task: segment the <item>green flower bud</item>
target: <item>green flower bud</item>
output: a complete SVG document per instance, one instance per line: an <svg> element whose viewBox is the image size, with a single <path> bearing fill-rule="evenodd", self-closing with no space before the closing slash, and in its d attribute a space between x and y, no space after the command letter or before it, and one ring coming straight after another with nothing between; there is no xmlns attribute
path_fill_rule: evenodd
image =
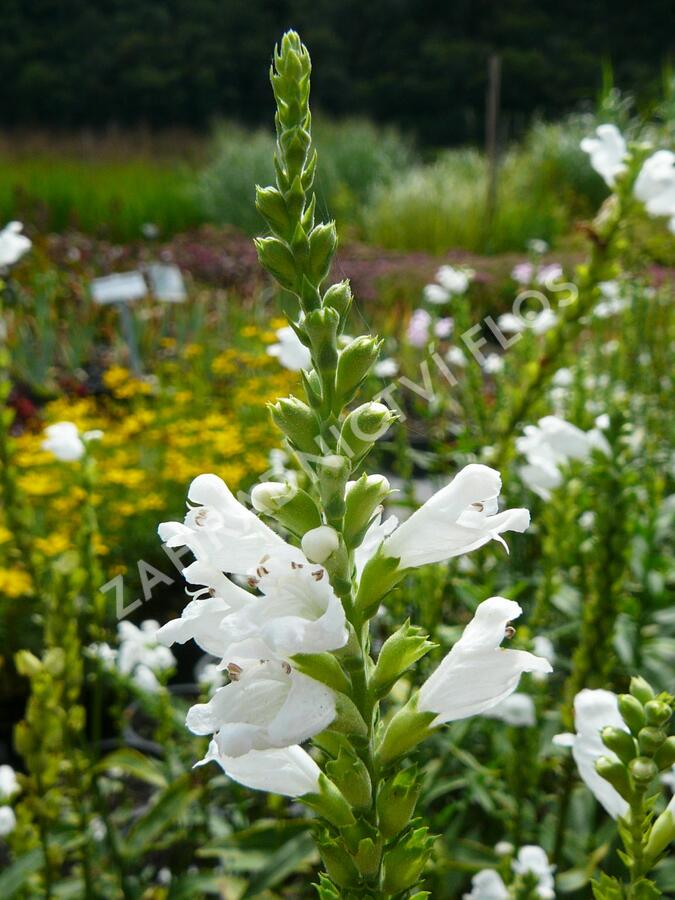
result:
<svg viewBox="0 0 675 900"><path fill-rule="evenodd" d="M640 730L638 736L638 740L641 752L646 755L653 756L663 744L667 736L661 729L652 726L648 726Z"/></svg>
<svg viewBox="0 0 675 900"><path fill-rule="evenodd" d="M647 721L649 725L660 726L667 724L671 717L672 711L670 707L667 703L657 700L651 700L646 703L644 708Z"/></svg>
<svg viewBox="0 0 675 900"><path fill-rule="evenodd" d="M354 860L358 869L365 878L372 877L378 873L382 856L382 841L379 837L375 840L370 837L364 838L359 844L355 855Z"/></svg>
<svg viewBox="0 0 675 900"><path fill-rule="evenodd" d="M397 711L387 725L381 737L377 751L377 757L380 764L385 766L407 753L414 747L432 733L431 724L436 717L436 713L428 712L418 712L417 707L417 699L414 695L403 708Z"/></svg>
<svg viewBox="0 0 675 900"><path fill-rule="evenodd" d="M627 771L623 764L617 760L606 756L602 756L597 759L595 765L596 771L619 792L624 799L629 799L631 795L631 786Z"/></svg>
<svg viewBox="0 0 675 900"><path fill-rule="evenodd" d="M434 839L428 835L428 827L421 827L411 831L389 851L385 854L384 863L383 886L385 894L389 896L394 895L413 886L419 878L429 857Z"/></svg>
<svg viewBox="0 0 675 900"><path fill-rule="evenodd" d="M356 338L345 348L340 352L337 368L336 391L339 402L344 405L350 402L378 356L381 348L381 342L370 336L363 335Z"/></svg>
<svg viewBox="0 0 675 900"><path fill-rule="evenodd" d="M383 696L398 679L403 672L437 645L427 640L427 636L419 627L409 625L411 621L407 621L392 635L385 642L381 648L371 680L371 685L373 689L379 696Z"/></svg>
<svg viewBox="0 0 675 900"><path fill-rule="evenodd" d="M637 751L634 739L629 733L621 729L608 726L602 729L601 734L602 741L606 747L614 752L624 764L628 764L637 755Z"/></svg>
<svg viewBox="0 0 675 900"><path fill-rule="evenodd" d="M336 371L338 357L337 352L337 332L339 324L339 312L329 307L315 309L308 313L304 321L304 328L311 342L312 356L317 369L324 373L332 373Z"/></svg>
<svg viewBox="0 0 675 900"><path fill-rule="evenodd" d="M664 743L656 753L654 757L654 760L660 771L670 769L675 763L675 735L668 737Z"/></svg>
<svg viewBox="0 0 675 900"><path fill-rule="evenodd" d="M264 482L253 487L251 494L252 506L258 511L266 515L273 517L292 532L299 536L321 525L321 515L316 503L308 493L289 483L271 482Z"/></svg>
<svg viewBox="0 0 675 900"><path fill-rule="evenodd" d="M379 552L368 561L362 572L355 602L355 606L364 618L370 618L375 614L383 597L403 578L405 573L399 569L399 559L386 557Z"/></svg>
<svg viewBox="0 0 675 900"><path fill-rule="evenodd" d="M618 706L620 714L635 736L646 723L645 715L642 704L633 696L629 694L623 694L618 696Z"/></svg>
<svg viewBox="0 0 675 900"><path fill-rule="evenodd" d="M346 545L350 549L354 549L360 545L375 513L379 506L390 493L390 486L388 480L382 475L369 475L364 474L356 481L348 484L345 502L345 510L343 534Z"/></svg>
<svg viewBox="0 0 675 900"><path fill-rule="evenodd" d="M270 404L270 412L275 423L288 439L293 447L307 454L316 454L319 450L318 438L320 429L319 422L314 412L307 405L297 398L291 396L290 398L281 398L274 404Z"/></svg>
<svg viewBox="0 0 675 900"><path fill-rule="evenodd" d="M631 678L629 689L631 695L635 698L643 705L654 699L655 695L653 690L646 680L638 675Z"/></svg>
<svg viewBox="0 0 675 900"><path fill-rule="evenodd" d="M335 691L348 694L351 690L351 685L337 658L329 652L322 652L311 654L299 654L293 657L293 665L299 672L325 684Z"/></svg>
<svg viewBox="0 0 675 900"><path fill-rule="evenodd" d="M361 459L378 439L384 435L397 416L383 404L375 402L369 402L363 404L348 414L342 426L338 446L340 452L356 461Z"/></svg>
<svg viewBox="0 0 675 900"><path fill-rule="evenodd" d="M309 236L309 257L308 270L311 279L318 287L328 274L337 245L337 234L334 222L316 225Z"/></svg>
<svg viewBox="0 0 675 900"><path fill-rule="evenodd" d="M335 309L340 314L340 332L344 329L352 301L352 293L350 287L349 282L345 280L329 287L324 294L323 299L323 306Z"/></svg>
<svg viewBox="0 0 675 900"><path fill-rule="evenodd" d="M421 788L422 780L419 770L415 765L398 772L390 778L383 782L378 793L377 802L378 819L380 830L385 839L389 840L399 834L408 824L414 812Z"/></svg>
<svg viewBox="0 0 675 900"><path fill-rule="evenodd" d="M325 774L321 773L319 777L319 792L314 794L306 794L302 796L301 802L313 809L334 825L339 828L354 824L355 820L350 805L338 789Z"/></svg>
<svg viewBox="0 0 675 900"><path fill-rule="evenodd" d="M296 293L298 279L293 255L285 243L275 237L255 238L254 242L261 265L268 270L284 289Z"/></svg>
<svg viewBox="0 0 675 900"><path fill-rule="evenodd" d="M320 900L341 900L341 895L337 888L325 873L319 873L319 883L315 885L319 899Z"/></svg>
<svg viewBox="0 0 675 900"><path fill-rule="evenodd" d="M309 561L319 564L323 564L327 559L337 551L340 545L340 539L338 534L331 526L320 525L307 532L302 536L301 547L303 552Z"/></svg>
<svg viewBox="0 0 675 900"><path fill-rule="evenodd" d="M347 800L356 808L366 807L370 805L372 794L371 780L366 766L359 757L341 750L337 758L326 763L325 769L328 776L341 791Z"/></svg>
<svg viewBox="0 0 675 900"><path fill-rule="evenodd" d="M654 761L644 756L640 756L630 762L628 768L631 776L638 790L645 790L658 773L658 769Z"/></svg>
<svg viewBox="0 0 675 900"><path fill-rule="evenodd" d="M653 865L661 854L675 838L675 801L671 800L665 811L653 822L644 851L646 859L649 860L649 868Z"/></svg>
<svg viewBox="0 0 675 900"><path fill-rule="evenodd" d="M286 241L290 238L292 224L285 201L281 193L275 187L261 187L256 185L256 207L262 216L266 219L273 231Z"/></svg>
<svg viewBox="0 0 675 900"><path fill-rule="evenodd" d="M332 523L341 520L344 514L345 506L345 488L351 469L349 461L346 457L334 454L323 457L317 464L319 490L327 520Z"/></svg>
<svg viewBox="0 0 675 900"><path fill-rule="evenodd" d="M30 678L41 672L43 668L41 660L31 652L27 650L20 650L15 655L14 659L17 672L24 677Z"/></svg>
<svg viewBox="0 0 675 900"><path fill-rule="evenodd" d="M326 829L315 834L316 843L326 870L332 881L341 887L356 887L359 882L359 874L349 853L341 846L341 842L332 837Z"/></svg>
<svg viewBox="0 0 675 900"><path fill-rule="evenodd" d="M319 411L322 406L322 393L321 380L319 374L313 369L308 373L301 371L301 376L307 397L312 409Z"/></svg>

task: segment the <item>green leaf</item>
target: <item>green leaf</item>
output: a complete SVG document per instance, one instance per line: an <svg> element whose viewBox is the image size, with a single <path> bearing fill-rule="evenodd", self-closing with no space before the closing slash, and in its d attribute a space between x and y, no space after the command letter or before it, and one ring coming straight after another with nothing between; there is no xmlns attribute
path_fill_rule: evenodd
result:
<svg viewBox="0 0 675 900"><path fill-rule="evenodd" d="M599 880L591 883L594 900L625 900L622 885L616 878L610 877L604 873L602 873Z"/></svg>
<svg viewBox="0 0 675 900"><path fill-rule="evenodd" d="M186 776L177 780L160 793L151 807L135 824L128 835L127 846L130 856L136 856L157 838L166 827L174 825L176 821L193 801L199 793L199 789L192 787L190 782Z"/></svg>
<svg viewBox="0 0 675 900"><path fill-rule="evenodd" d="M112 769L120 769L126 774L139 780L160 788L167 788L168 782L159 763L138 751L131 748L122 748L110 754L100 761L96 767L97 771L104 773Z"/></svg>
<svg viewBox="0 0 675 900"><path fill-rule="evenodd" d="M307 869L316 859L316 852L312 838L306 831L289 840L270 856L267 865L252 878L241 900L258 896L261 892L278 884L294 872Z"/></svg>
<svg viewBox="0 0 675 900"><path fill-rule="evenodd" d="M43 854L41 848L36 848L22 855L0 875L0 896L5 900L15 896L20 889L24 886L29 876L40 869L43 864Z"/></svg>
<svg viewBox="0 0 675 900"><path fill-rule="evenodd" d="M299 654L293 657L294 667L300 672L326 685L335 691L349 695L351 691L351 684L337 659L333 654L326 652L310 654Z"/></svg>

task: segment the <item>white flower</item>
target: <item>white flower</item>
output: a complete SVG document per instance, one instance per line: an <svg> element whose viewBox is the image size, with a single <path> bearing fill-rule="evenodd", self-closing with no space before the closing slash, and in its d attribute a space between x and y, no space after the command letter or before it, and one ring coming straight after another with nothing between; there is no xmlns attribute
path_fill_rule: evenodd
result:
<svg viewBox="0 0 675 900"><path fill-rule="evenodd" d="M454 365L458 367L465 367L467 360L466 356L462 349L456 346L450 347L445 356L445 360L451 365Z"/></svg>
<svg viewBox="0 0 675 900"><path fill-rule="evenodd" d="M630 302L628 298L621 296L621 287L617 281L606 281L599 283L598 287L604 299L595 305L592 313L598 318L608 318L621 312L630 306Z"/></svg>
<svg viewBox="0 0 675 900"><path fill-rule="evenodd" d="M429 339L429 331L432 320L430 315L425 309L416 309L413 313L409 322L407 332L407 339L410 344L415 347L421 347L425 346Z"/></svg>
<svg viewBox="0 0 675 900"><path fill-rule="evenodd" d="M418 710L436 713L435 725L483 713L494 707L515 691L523 672L549 672L553 669L548 661L527 651L500 648L508 623L521 615L522 610L518 603L502 597L492 597L479 604L473 619L466 627L461 637L419 690Z"/></svg>
<svg viewBox="0 0 675 900"><path fill-rule="evenodd" d="M316 563L322 563L330 557L339 547L339 537L336 531L331 526L323 525L304 533L301 543L302 550L309 561Z"/></svg>
<svg viewBox="0 0 675 900"><path fill-rule="evenodd" d="M159 623L154 620L145 620L139 627L128 621L121 621L118 626L118 637L120 642L117 657L117 669L124 675L131 675L137 666L142 666L153 672L161 672L172 668L175 663L175 658L169 649L158 642ZM144 675L140 678L149 684L149 679Z"/></svg>
<svg viewBox="0 0 675 900"><path fill-rule="evenodd" d="M540 457L533 457L532 461L518 468L518 472L523 483L531 490L544 500L550 499L552 490L560 486L563 480L561 473L554 463Z"/></svg>
<svg viewBox="0 0 675 900"><path fill-rule="evenodd" d="M472 878L472 891L463 895L463 900L509 900L509 893L499 873L491 869L484 869L475 874Z"/></svg>
<svg viewBox="0 0 675 900"><path fill-rule="evenodd" d="M448 265L444 265L439 268L436 274L436 280L447 293L451 295L460 295L466 292L476 272L469 268L458 268Z"/></svg>
<svg viewBox="0 0 675 900"><path fill-rule="evenodd" d="M618 701L616 695L609 691L584 689L574 699L576 735L566 733L554 737L554 743L558 746L570 747L581 778L610 816L614 818L625 815L628 810L628 804L615 789L612 785L599 775L595 767L596 762L602 755L616 760L617 756L603 744L600 733L604 727L610 726L624 731L628 730L618 710Z"/></svg>
<svg viewBox="0 0 675 900"><path fill-rule="evenodd" d="M504 367L504 357L496 353L491 353L484 359L483 366L483 371L488 374L496 374L502 371Z"/></svg>
<svg viewBox="0 0 675 900"><path fill-rule="evenodd" d="M591 164L594 170L600 174L610 188L614 186L616 178L626 170L627 147L624 138L616 126L612 124L602 124L596 128L596 137L586 137L580 142L581 149L589 155Z"/></svg>
<svg viewBox="0 0 675 900"><path fill-rule="evenodd" d="M512 869L516 875L524 875L531 874L535 875L538 881L537 890L540 900L551 900L555 897L553 873L556 867L549 864L548 858L544 849L536 845L524 845L519 851L517 857L512 863Z"/></svg>
<svg viewBox="0 0 675 900"><path fill-rule="evenodd" d="M21 233L23 226L20 222L14 221L7 224L0 232L0 269L3 269L16 263L32 246L30 239Z"/></svg>
<svg viewBox="0 0 675 900"><path fill-rule="evenodd" d="M0 765L0 800L7 800L20 791L21 789L16 776L15 770L9 765L5 764Z"/></svg>
<svg viewBox="0 0 675 900"><path fill-rule="evenodd" d="M383 541L394 531L398 524L398 520L396 516L390 516L384 521L382 521L382 514L378 513L367 530L361 543L354 553L354 559L357 581L360 580L361 575L366 564L376 553Z"/></svg>
<svg viewBox="0 0 675 900"><path fill-rule="evenodd" d="M531 283L534 277L534 267L532 263L528 261L516 264L512 270L511 275L512 279L518 283L523 285Z"/></svg>
<svg viewBox="0 0 675 900"><path fill-rule="evenodd" d="M450 297L449 292L439 285L434 283L432 283L425 286L423 290L424 299L429 303L436 305L441 305L449 301Z"/></svg>
<svg viewBox="0 0 675 900"><path fill-rule="evenodd" d="M569 387L573 382L573 372L568 368L560 368L553 377L551 382L554 386L563 387Z"/></svg>
<svg viewBox="0 0 675 900"><path fill-rule="evenodd" d="M542 255L546 253L549 248L549 244L545 240L536 238L530 239L527 243L527 249L532 253L538 255Z"/></svg>
<svg viewBox="0 0 675 900"><path fill-rule="evenodd" d="M501 331L506 334L522 333L529 328L536 335L540 335L549 330L557 324L557 316L550 307L546 307L540 313L528 312L521 315L517 315L513 313L505 313L500 316L497 323Z"/></svg>
<svg viewBox="0 0 675 900"><path fill-rule="evenodd" d="M224 674L217 663L208 661L209 657L207 656L202 658L197 664L195 668L195 677L198 684L203 687L207 688L211 695L216 690L224 685Z"/></svg>
<svg viewBox="0 0 675 900"><path fill-rule="evenodd" d="M262 660L241 664L230 663L230 675L236 679L217 691L208 703L195 705L188 712L186 725L194 734L215 734L218 751L223 757L242 757L250 751L286 747L303 742L326 728L333 721L336 712L334 695L325 685L297 672L287 663L275 660Z"/></svg>
<svg viewBox="0 0 675 900"><path fill-rule="evenodd" d="M64 421L48 426L45 430L46 437L41 444L42 449L51 453L59 460L65 462L72 462L81 459L85 452L85 447L77 427L74 423Z"/></svg>
<svg viewBox="0 0 675 900"><path fill-rule="evenodd" d="M505 531L523 532L529 525L529 512L525 509L513 509L498 513L498 498L501 488L501 477L497 471L481 464L470 464L462 469L449 484L438 491L403 523L384 541L381 552L386 556L400 559L400 568L404 569L442 561L477 549L494 538L504 544L500 534Z"/></svg>
<svg viewBox="0 0 675 900"><path fill-rule="evenodd" d="M276 334L279 342L268 347L267 354L277 357L281 365L285 368L292 371L298 371L309 368L311 364L311 355L309 349L301 342L296 333L289 325L277 330Z"/></svg>
<svg viewBox="0 0 675 900"><path fill-rule="evenodd" d="M378 377L383 378L395 377L399 370L399 366L395 359L389 358L380 360L374 364L373 369L374 374Z"/></svg>
<svg viewBox="0 0 675 900"><path fill-rule="evenodd" d="M206 756L197 766L212 761L217 762L231 779L251 789L260 790L292 797L300 797L305 794L318 792L320 769L309 754L300 747L295 745L279 749L251 750L246 754L235 757L224 755L220 749L221 742L218 737L210 743Z"/></svg>
<svg viewBox="0 0 675 900"><path fill-rule="evenodd" d="M157 693L161 689L161 684L153 671L147 665L141 664L135 667L131 676L132 680L138 688L145 692L153 694Z"/></svg>
<svg viewBox="0 0 675 900"><path fill-rule="evenodd" d="M533 649L535 654L544 657L552 664L555 662L556 655L554 646L550 638L544 635L535 635L533 639Z"/></svg>
<svg viewBox="0 0 675 900"><path fill-rule="evenodd" d="M536 278L538 284L547 287L554 282L561 278L563 274L563 270L561 265L557 263L553 263L542 267L538 270Z"/></svg>
<svg viewBox="0 0 675 900"><path fill-rule="evenodd" d="M14 811L10 806L5 805L0 807L0 837L6 837L13 831L16 825L16 819Z"/></svg>
<svg viewBox="0 0 675 900"><path fill-rule="evenodd" d="M188 493L189 507L184 523L169 522L159 525L159 536L171 548L187 546L194 554L199 565L193 564L182 571L184 576L192 584L206 584L220 592L224 581L223 573L246 575L255 569L264 557L271 556L303 561L302 554L284 541L253 513L236 500L223 480L212 474L199 475L192 483ZM219 582L214 585L209 579Z"/></svg>
<svg viewBox="0 0 675 900"><path fill-rule="evenodd" d="M487 716L500 720L513 727L533 727L536 723L536 713L533 699L530 695L522 693L513 693L487 712Z"/></svg>
<svg viewBox="0 0 675 900"><path fill-rule="evenodd" d="M666 216L670 218L669 226L671 231L675 231L675 154L666 150L659 150L645 161L635 183L634 191L637 198L643 202L649 215L654 216Z"/></svg>

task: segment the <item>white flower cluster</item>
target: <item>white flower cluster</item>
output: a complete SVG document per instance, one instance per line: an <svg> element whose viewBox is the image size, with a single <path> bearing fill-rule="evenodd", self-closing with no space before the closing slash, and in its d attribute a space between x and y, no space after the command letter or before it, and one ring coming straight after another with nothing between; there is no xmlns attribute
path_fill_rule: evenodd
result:
<svg viewBox="0 0 675 900"><path fill-rule="evenodd" d="M595 449L608 455L612 452L609 444L599 428L585 432L563 419L551 415L540 419L537 425L526 426L523 435L516 440L516 449L526 457L526 464L519 468L519 474L525 485L545 500L550 499L551 491L560 486L563 480L562 468L571 460L587 460Z"/></svg>
<svg viewBox="0 0 675 900"><path fill-rule="evenodd" d="M24 226L19 222L14 221L7 224L4 229L0 230L0 270L3 270L15 264L31 248L32 244L31 240L21 233Z"/></svg>
<svg viewBox="0 0 675 900"><path fill-rule="evenodd" d="M205 761L216 760L231 777L249 786L295 796L317 790L318 769L299 744L328 727L336 716L336 697L331 689L298 671L293 662L295 655L339 650L347 643L349 632L344 609L322 564L338 547L338 534L325 525L306 533L300 549L289 544L237 500L219 477L208 474L195 478L188 493L189 507L185 521L161 524L159 534L169 547L188 547L196 559L183 570L192 598L179 618L166 623L158 632L158 639L168 645L194 640L201 649L221 660L216 669L229 675L229 683L217 689L209 701L190 708L186 724L196 734L213 735ZM443 560L474 550L507 531L523 531L529 525L529 512L520 508L499 513L500 474L484 465L469 465L400 526L393 516L383 522L376 516L354 556L354 578L359 580L367 563L378 556L397 559L399 571ZM522 613L517 603L495 596L481 603L462 637L420 691L419 710L436 713L435 725L483 712L512 693L523 671L550 672L550 662L525 651L500 649L508 622ZM265 498L286 493L287 486L271 483L257 486L253 495L254 506L263 509ZM368 478L388 490L387 480L374 474Z"/></svg>
<svg viewBox="0 0 675 900"><path fill-rule="evenodd" d="M10 800L21 790L14 769L6 763L0 766L0 838L5 837L13 831L16 825L16 817L13 808L6 802Z"/></svg>
<svg viewBox="0 0 675 900"><path fill-rule="evenodd" d="M167 647L158 641L159 622L153 620L145 620L138 626L128 621L123 621L118 624L118 637L119 643L116 649L105 643L93 644L89 651L100 660L107 669L116 671L132 680L140 690L150 693L156 693L162 687L158 676L174 668L175 662L173 654Z"/></svg>
<svg viewBox="0 0 675 900"><path fill-rule="evenodd" d="M454 297L466 293L472 280L475 276L475 271L468 267L455 267L448 265L443 265L438 270L435 276L436 282L427 285L424 289L424 300L434 305L442 305L448 302Z"/></svg>
<svg viewBox="0 0 675 900"><path fill-rule="evenodd" d="M86 452L86 445L93 440L100 440L103 436L103 432L99 430L92 430L81 433L73 422L62 421L46 427L45 432L45 439L41 442L42 449L50 453L62 462L75 462L80 460Z"/></svg>
<svg viewBox="0 0 675 900"><path fill-rule="evenodd" d="M635 181L633 190L636 198L643 203L649 216L664 216L669 218L669 229L675 233L675 154L668 150L657 150L644 161ZM596 130L596 136L584 138L581 143L581 147L590 157L591 165L603 178L610 188L614 187L617 179L627 170L630 154L625 139L616 126L609 124L601 124Z"/></svg>
<svg viewBox="0 0 675 900"><path fill-rule="evenodd" d="M548 858L544 849L536 845L526 845L521 847L516 857L511 864L511 868L515 876L534 875L537 881L536 894L528 893L528 897L536 896L541 900L551 900L555 897L554 884L554 876L555 866L549 864ZM472 879L472 890L464 896L464 900L508 900L512 896L499 873L492 869L485 869L478 872ZM497 845L496 851L501 850L501 845ZM507 845L508 851L512 852L511 846Z"/></svg>

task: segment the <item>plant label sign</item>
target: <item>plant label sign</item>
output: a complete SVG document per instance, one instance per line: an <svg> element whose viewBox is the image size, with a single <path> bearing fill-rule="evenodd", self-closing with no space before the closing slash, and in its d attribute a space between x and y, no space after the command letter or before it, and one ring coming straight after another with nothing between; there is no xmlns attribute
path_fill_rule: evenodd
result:
<svg viewBox="0 0 675 900"><path fill-rule="evenodd" d="M99 305L105 305L113 303L129 303L144 297L147 293L147 286L141 273L137 271L120 273L94 279L90 286L92 297L95 303Z"/></svg>
<svg viewBox="0 0 675 900"><path fill-rule="evenodd" d="M176 303L183 302L187 299L187 292L181 271L178 266L158 263L147 266L147 274L153 295L160 301Z"/></svg>

